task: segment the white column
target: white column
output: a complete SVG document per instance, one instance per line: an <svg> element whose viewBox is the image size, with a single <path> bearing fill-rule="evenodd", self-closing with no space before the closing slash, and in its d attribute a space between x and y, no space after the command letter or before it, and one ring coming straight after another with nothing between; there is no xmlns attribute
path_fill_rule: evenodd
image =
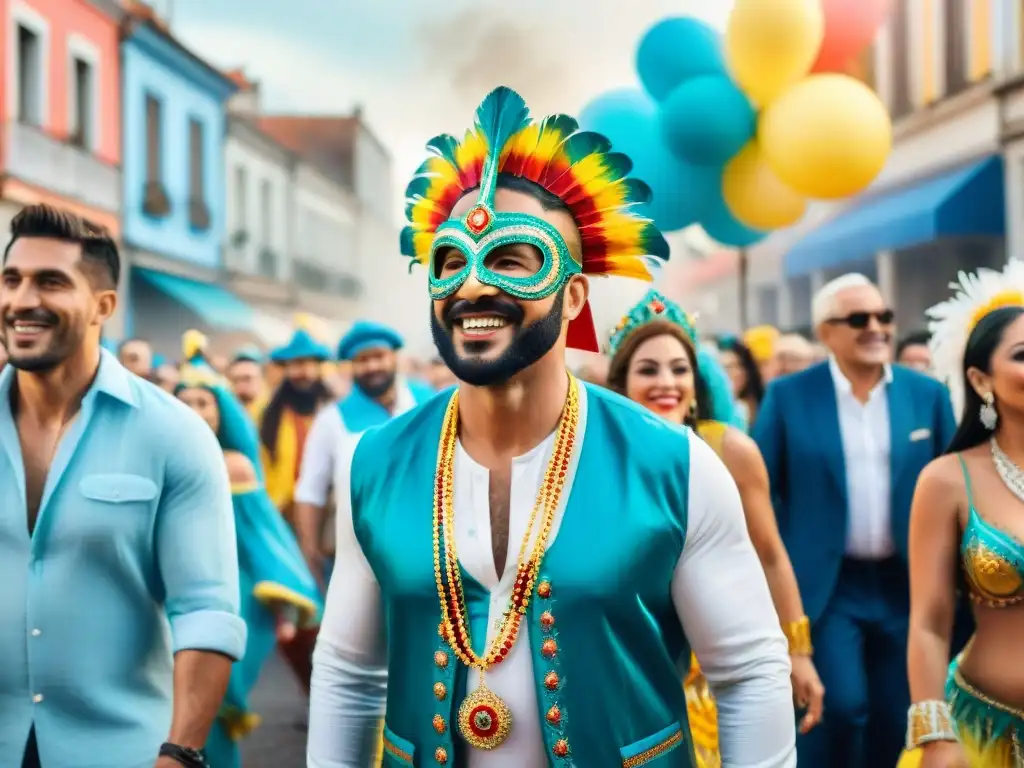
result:
<svg viewBox="0 0 1024 768"><path fill-rule="evenodd" d="M887 250L876 253L876 264L878 287L884 299L890 307L896 306L896 301L898 289L897 280L897 269L896 254L892 251Z"/></svg>
<svg viewBox="0 0 1024 768"><path fill-rule="evenodd" d="M792 301L789 282L785 279L780 279L777 284L777 291L776 295L777 307L777 316L780 328L785 329L791 328L793 324L793 320Z"/></svg>
<svg viewBox="0 0 1024 768"><path fill-rule="evenodd" d="M812 299L821 289L827 282L824 270L816 270L810 274L810 290Z"/></svg>

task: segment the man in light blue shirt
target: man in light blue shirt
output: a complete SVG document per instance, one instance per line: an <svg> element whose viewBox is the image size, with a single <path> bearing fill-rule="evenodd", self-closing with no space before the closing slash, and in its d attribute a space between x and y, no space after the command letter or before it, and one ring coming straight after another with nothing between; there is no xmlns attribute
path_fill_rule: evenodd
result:
<svg viewBox="0 0 1024 768"><path fill-rule="evenodd" d="M10 362L0 376L0 659L0 765L52 768L171 768L203 765L199 753L222 701L232 663L244 653L246 630L240 617L237 552L229 484L222 453L212 432L188 407L128 371L99 346L102 325L115 312L120 265L116 246L106 233L82 219L46 206L33 206L14 218L0 284L0 337Z"/></svg>

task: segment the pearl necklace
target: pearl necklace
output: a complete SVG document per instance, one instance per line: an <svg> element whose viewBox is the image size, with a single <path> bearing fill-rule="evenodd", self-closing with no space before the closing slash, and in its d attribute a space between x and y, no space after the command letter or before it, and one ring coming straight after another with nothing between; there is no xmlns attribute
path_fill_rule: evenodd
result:
<svg viewBox="0 0 1024 768"><path fill-rule="evenodd" d="M997 472L1004 484L1020 501L1024 502L1024 470L1011 460L998 444L994 435L990 440L991 451Z"/></svg>

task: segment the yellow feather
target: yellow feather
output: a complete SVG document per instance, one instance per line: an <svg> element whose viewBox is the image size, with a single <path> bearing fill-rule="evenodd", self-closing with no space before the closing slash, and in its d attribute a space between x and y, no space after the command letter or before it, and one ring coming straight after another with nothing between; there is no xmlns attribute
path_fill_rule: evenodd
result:
<svg viewBox="0 0 1024 768"><path fill-rule="evenodd" d="M625 192L626 188L623 184L612 184L598 191L594 196L594 204L596 210L603 211L622 207L626 202Z"/></svg>
<svg viewBox="0 0 1024 768"><path fill-rule="evenodd" d="M416 232L413 236L413 246L416 253L416 260L422 264L427 265L429 262L429 258L434 237L433 232L426 231Z"/></svg>
<svg viewBox="0 0 1024 768"><path fill-rule="evenodd" d="M410 211L409 219L411 224L416 227L422 227L428 225L437 211L437 207L429 200L425 200L421 203L417 203Z"/></svg>
<svg viewBox="0 0 1024 768"><path fill-rule="evenodd" d="M576 183L583 186L590 193L588 186L596 186L600 182L604 187L609 183L603 178L607 170L604 160L604 156L596 154L591 154L577 162L572 168L571 172Z"/></svg>
<svg viewBox="0 0 1024 768"><path fill-rule="evenodd" d="M459 145L456 151L455 155L458 166L461 169L469 168L486 157L488 152L487 142L480 132L476 131L470 131Z"/></svg>
<svg viewBox="0 0 1024 768"><path fill-rule="evenodd" d="M183 359L187 361L199 354L205 351L208 345L208 339L200 332L194 329L184 332L182 339L182 343Z"/></svg>
<svg viewBox="0 0 1024 768"><path fill-rule="evenodd" d="M604 261L607 267L603 274L637 279L650 282L653 277L645 260L635 256L615 256L605 258Z"/></svg>

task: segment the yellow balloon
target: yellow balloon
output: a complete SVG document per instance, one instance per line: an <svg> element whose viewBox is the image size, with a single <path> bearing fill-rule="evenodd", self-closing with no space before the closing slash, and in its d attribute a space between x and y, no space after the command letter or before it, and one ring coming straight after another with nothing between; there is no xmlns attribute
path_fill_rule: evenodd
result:
<svg viewBox="0 0 1024 768"><path fill-rule="evenodd" d="M766 163L756 141L751 141L729 161L724 170L722 180L723 197L733 216L748 227L759 230L770 230L788 226L801 219L806 210L807 200L784 184Z"/></svg>
<svg viewBox="0 0 1024 768"><path fill-rule="evenodd" d="M797 82L809 72L817 57L824 33L824 18L819 0L737 0L729 16L724 45L726 57L733 79L756 105L764 107L789 86Z"/></svg>
<svg viewBox="0 0 1024 768"><path fill-rule="evenodd" d="M785 184L809 198L836 199L853 195L867 187L882 170L892 147L892 126L886 109L875 93L858 80L839 74L821 74L811 76L789 89L761 114L758 127L758 138L765 160Z"/></svg>

